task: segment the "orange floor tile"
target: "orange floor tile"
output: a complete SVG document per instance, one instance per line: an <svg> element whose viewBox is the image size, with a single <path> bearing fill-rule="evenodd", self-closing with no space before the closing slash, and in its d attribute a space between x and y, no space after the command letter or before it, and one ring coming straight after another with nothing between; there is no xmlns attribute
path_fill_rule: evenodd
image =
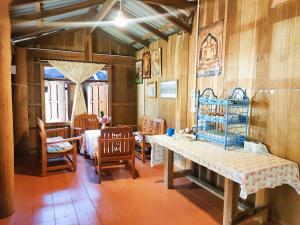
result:
<svg viewBox="0 0 300 225"><path fill-rule="evenodd" d="M26 160L27 165L17 162L18 166L16 169L15 182L15 213L10 217L0 221L0 225L78 225L195 225L214 225L221 224L222 218L222 211L223 201L183 178L176 181L175 189L171 190L166 190L163 185L163 172L162 167L151 168L148 164L143 164L137 159L137 168L139 176L136 180L131 179L130 171L123 168L110 169L105 172L101 185L98 184L98 178L94 172L92 161L79 156L79 163L77 173L63 173L42 177L31 175L39 173L31 160ZM267 225L276 225L271 222Z"/></svg>

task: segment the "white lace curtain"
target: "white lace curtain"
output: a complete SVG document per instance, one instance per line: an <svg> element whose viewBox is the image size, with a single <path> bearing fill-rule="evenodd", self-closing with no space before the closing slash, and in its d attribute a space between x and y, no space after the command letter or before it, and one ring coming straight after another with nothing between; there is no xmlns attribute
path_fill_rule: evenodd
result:
<svg viewBox="0 0 300 225"><path fill-rule="evenodd" d="M49 63L54 67L60 71L65 77L72 81L76 83L76 87L74 97L72 113L71 122L71 127L73 124L74 118L75 116L80 114L87 113L87 110L84 96L83 91L81 84L82 83L88 79L97 72L102 69L106 65L102 64L86 63L82 62L60 61L53 60L49 60Z"/></svg>

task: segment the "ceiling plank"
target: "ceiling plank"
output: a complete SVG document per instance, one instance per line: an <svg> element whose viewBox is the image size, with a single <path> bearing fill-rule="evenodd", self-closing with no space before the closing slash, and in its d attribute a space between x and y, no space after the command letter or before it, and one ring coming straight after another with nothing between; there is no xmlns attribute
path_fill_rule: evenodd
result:
<svg viewBox="0 0 300 225"><path fill-rule="evenodd" d="M67 6L62 7L49 10L40 12L36 12L28 14L17 16L16 16L12 18L12 22L13 26L16 26L21 24L22 23L30 21L37 20L62 14L86 8L93 7L93 6L102 4L105 0L90 0L90 1L78 3Z"/></svg>
<svg viewBox="0 0 300 225"><path fill-rule="evenodd" d="M179 9L186 9L193 8L197 6L197 1L178 0L177 0L142 0L143 2L157 5L161 5L172 6Z"/></svg>
<svg viewBox="0 0 300 225"><path fill-rule="evenodd" d="M95 16L92 21L94 21L99 22L103 20L113 7L117 2L119 0L106 0L103 4L102 6ZM97 25L96 25L92 27L88 32L91 33L97 28Z"/></svg>
<svg viewBox="0 0 300 225"><path fill-rule="evenodd" d="M140 21L137 23L145 29L156 35L162 39L168 41L168 36L167 36L160 31L156 29L147 23L142 21ZM134 16L134 15L127 11L123 10L122 11L124 15L127 19L136 19L138 18Z"/></svg>
<svg viewBox="0 0 300 225"><path fill-rule="evenodd" d="M146 40L144 40L140 38L126 30L126 28L115 27L116 30L117 28L117 30L133 40L137 42L146 47L149 47L149 42Z"/></svg>
<svg viewBox="0 0 300 225"><path fill-rule="evenodd" d="M177 26L181 29L189 33L193 32L192 31L192 27L179 19L176 17L170 14L169 12L158 5L152 4L147 4L156 11L161 14L164 14L166 17L168 19Z"/></svg>
<svg viewBox="0 0 300 225"><path fill-rule="evenodd" d="M13 39L17 39L29 37L40 34L49 32L54 31L58 29L62 29L67 27L67 24L59 26L57 23L62 23L60 24L71 22L75 22L82 21L88 18L86 14L81 14L83 15L72 16L74 17L69 17L69 18L57 21L45 23L39 27L26 28L18 31L14 31L12 35L13 37Z"/></svg>

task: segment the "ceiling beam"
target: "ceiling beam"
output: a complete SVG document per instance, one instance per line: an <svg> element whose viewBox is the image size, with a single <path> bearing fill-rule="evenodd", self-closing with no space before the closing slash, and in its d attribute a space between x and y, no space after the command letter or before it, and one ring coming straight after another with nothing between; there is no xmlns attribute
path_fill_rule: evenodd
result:
<svg viewBox="0 0 300 225"><path fill-rule="evenodd" d="M157 12L161 14L164 14L166 17L168 19L182 30L187 31L185 32L191 33L192 31L192 27L179 19L176 17L170 14L169 12L158 5L152 4L147 4Z"/></svg>
<svg viewBox="0 0 300 225"><path fill-rule="evenodd" d="M172 6L179 9L186 9L193 8L197 6L197 1L178 0L177 0L142 0L143 2L152 4L159 5Z"/></svg>
<svg viewBox="0 0 300 225"><path fill-rule="evenodd" d="M113 7L117 2L119 0L106 0L103 4L102 6L95 16L92 21L99 22L103 20ZM90 29L88 32L91 33L97 28L97 25L96 25L91 28Z"/></svg>
<svg viewBox="0 0 300 225"><path fill-rule="evenodd" d="M40 2L40 0L13 0L11 4L13 7L15 5L28 4L36 2Z"/></svg>
<svg viewBox="0 0 300 225"><path fill-rule="evenodd" d="M12 20L13 27L29 21L38 20L45 18L54 16L67 13L78 10L91 7L102 4L105 0L90 0L90 1L73 4L66 6L49 10L40 12L36 12L13 17Z"/></svg>
<svg viewBox="0 0 300 225"><path fill-rule="evenodd" d="M156 29L147 23L142 21L138 21L138 24L143 27L143 28L156 35L162 39L168 41L168 36L167 36L160 31ZM134 15L129 12L125 10L122 10L122 11L124 15L127 19L136 19L138 18L134 16Z"/></svg>

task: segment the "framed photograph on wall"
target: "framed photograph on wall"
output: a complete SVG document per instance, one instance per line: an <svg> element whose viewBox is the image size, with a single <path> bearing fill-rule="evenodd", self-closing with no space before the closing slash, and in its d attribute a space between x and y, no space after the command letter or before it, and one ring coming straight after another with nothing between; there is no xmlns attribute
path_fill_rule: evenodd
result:
<svg viewBox="0 0 300 225"><path fill-rule="evenodd" d="M156 98L156 82L151 82L153 83L148 83L147 88L147 94L148 92L147 96L151 98Z"/></svg>
<svg viewBox="0 0 300 225"><path fill-rule="evenodd" d="M136 60L135 69L135 83L137 84L141 84L143 83L142 70L142 60L138 60L137 62Z"/></svg>
<svg viewBox="0 0 300 225"><path fill-rule="evenodd" d="M174 81L161 81L160 84L160 97L163 98L177 98L177 80L172 80Z"/></svg>
<svg viewBox="0 0 300 225"><path fill-rule="evenodd" d="M159 48L153 51L151 51L151 76L153 77L157 76L161 76L162 74L162 57L161 52L162 54L162 50L163 49Z"/></svg>
<svg viewBox="0 0 300 225"><path fill-rule="evenodd" d="M143 71L142 75L143 79L146 79L151 78L151 53L149 52L145 52L143 55L142 70L143 68L142 72Z"/></svg>

